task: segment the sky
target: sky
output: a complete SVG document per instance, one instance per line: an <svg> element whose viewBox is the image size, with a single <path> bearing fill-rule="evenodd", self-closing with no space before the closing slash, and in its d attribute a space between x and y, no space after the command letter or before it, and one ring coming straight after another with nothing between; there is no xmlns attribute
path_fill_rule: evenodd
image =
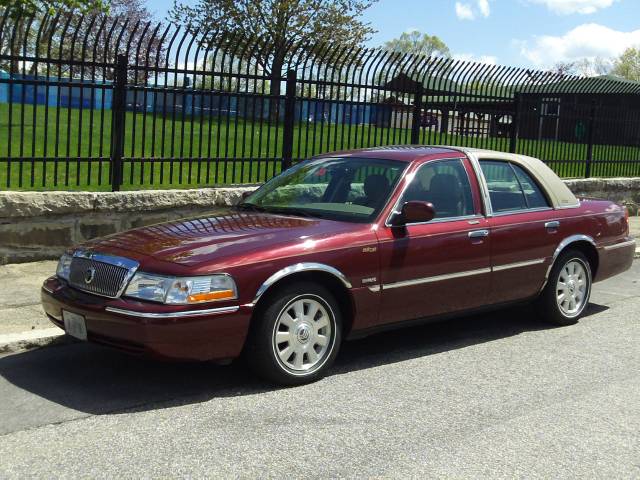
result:
<svg viewBox="0 0 640 480"><path fill-rule="evenodd" d="M369 42L369 46L377 46L408 31L416 30L440 37L448 46L455 58L518 66L549 68L557 63L587 58L615 58L630 46L640 47L640 0L380 0L366 12L364 19L378 31ZM159 18L164 18L174 0L147 0L148 8ZM196 0L185 0L190 4Z"/></svg>

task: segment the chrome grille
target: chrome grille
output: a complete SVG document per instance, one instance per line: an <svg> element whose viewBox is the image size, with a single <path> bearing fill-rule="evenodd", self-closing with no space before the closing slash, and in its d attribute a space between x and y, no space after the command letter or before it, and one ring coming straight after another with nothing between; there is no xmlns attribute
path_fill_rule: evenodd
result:
<svg viewBox="0 0 640 480"><path fill-rule="evenodd" d="M132 273L131 269L121 265L117 265L79 256L74 256L70 267L69 284L73 287L80 290L102 296L111 297L118 297Z"/></svg>

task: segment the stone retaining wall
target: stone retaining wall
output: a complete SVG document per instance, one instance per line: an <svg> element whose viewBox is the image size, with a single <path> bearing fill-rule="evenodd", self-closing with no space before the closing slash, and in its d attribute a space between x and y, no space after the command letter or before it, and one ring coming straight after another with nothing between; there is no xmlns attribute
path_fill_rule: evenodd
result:
<svg viewBox="0 0 640 480"><path fill-rule="evenodd" d="M640 178L595 178L591 179L584 179L564 180L575 195L579 195L599 198L605 198L615 202L627 205L632 214L637 214L640 206Z"/></svg>
<svg viewBox="0 0 640 480"><path fill-rule="evenodd" d="M69 246L96 237L136 227L184 217L210 213L214 213L221 208L237 203L243 192L254 190L257 186L240 186L225 188L189 190L153 190L110 193L76 192L0 192L0 264L57 258ZM640 202L640 178L615 178L608 179L566 180L567 184L576 194L603 198L630 205L632 212Z"/></svg>
<svg viewBox="0 0 640 480"><path fill-rule="evenodd" d="M78 192L0 192L0 264L13 263L56 258L69 246L93 238L137 227L185 217L216 212L239 201L243 192L255 190L256 186L241 186L243 187L192 190L153 190L110 193Z"/></svg>

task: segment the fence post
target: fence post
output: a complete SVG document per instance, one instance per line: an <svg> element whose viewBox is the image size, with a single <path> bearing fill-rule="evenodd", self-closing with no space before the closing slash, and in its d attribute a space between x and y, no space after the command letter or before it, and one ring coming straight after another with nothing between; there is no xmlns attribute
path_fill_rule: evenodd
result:
<svg viewBox="0 0 640 480"><path fill-rule="evenodd" d="M589 178L591 174L591 167L593 156L593 149L594 135L596 115L596 102L594 99L591 106L588 127L587 149L585 169L585 178Z"/></svg>
<svg viewBox="0 0 640 480"><path fill-rule="evenodd" d="M414 104L412 121L411 136L411 144L420 144L420 131L422 112L422 104L423 90L424 88L422 83L418 83L414 100Z"/></svg>
<svg viewBox="0 0 640 480"><path fill-rule="evenodd" d="M294 128L295 102L296 96L296 70L288 70L286 78L286 88L285 92L283 142L282 155L283 153L282 168L283 171L291 167L292 163Z"/></svg>
<svg viewBox="0 0 640 480"><path fill-rule="evenodd" d="M518 138L519 140L519 134L520 120L522 105L522 101L521 94L517 91L514 95L514 113L512 121L512 125L510 142L509 153L516 153Z"/></svg>
<svg viewBox="0 0 640 480"><path fill-rule="evenodd" d="M120 53L117 57L115 72L115 80L112 98L111 148L110 162L111 172L111 181L112 191L119 191L122 183L123 170L122 160L124 149L124 136L125 132L124 125L125 121L126 99L127 63L127 56Z"/></svg>

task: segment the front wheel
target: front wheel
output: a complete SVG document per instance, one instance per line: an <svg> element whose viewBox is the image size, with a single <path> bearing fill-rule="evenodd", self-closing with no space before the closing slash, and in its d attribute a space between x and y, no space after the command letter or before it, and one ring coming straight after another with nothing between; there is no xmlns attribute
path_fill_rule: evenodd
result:
<svg viewBox="0 0 640 480"><path fill-rule="evenodd" d="M248 339L246 353L249 366L262 377L283 385L298 385L314 381L323 377L337 356L341 340L341 316L339 306L331 293L320 285L308 282L301 282L285 286L274 293L267 301L270 302L258 313Z"/></svg>
<svg viewBox="0 0 640 480"><path fill-rule="evenodd" d="M591 291L592 278L591 269L588 259L580 251L571 250L562 254L556 261L550 272L546 286L537 302L538 310L545 320L558 325L570 325L576 323L588 304Z"/></svg>

